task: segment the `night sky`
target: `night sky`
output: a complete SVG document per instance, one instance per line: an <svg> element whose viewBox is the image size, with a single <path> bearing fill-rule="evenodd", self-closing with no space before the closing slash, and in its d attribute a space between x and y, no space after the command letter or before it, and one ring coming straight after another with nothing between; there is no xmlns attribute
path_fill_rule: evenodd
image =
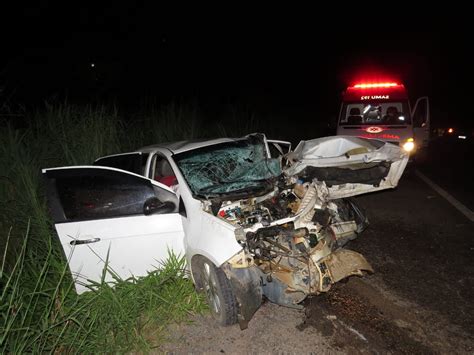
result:
<svg viewBox="0 0 474 355"><path fill-rule="evenodd" d="M147 6L139 2L105 7L97 4L63 5L41 0L36 5L5 9L2 13L2 55L0 61L0 86L3 96L26 105L37 105L47 99L67 97L72 102L117 101L124 105L138 105L142 97L150 97L159 102L174 100L197 100L204 108L230 104L245 105L258 112L299 118L303 120L328 120L338 113L341 92L348 83L367 75L394 78L405 83L413 102L417 96L430 95L433 123L471 122L473 109L469 107L472 100L470 87L473 79L471 24L459 18L462 8L455 15L441 10L436 16L425 11L407 16L410 11L367 7L349 10L344 14L342 2L336 9L309 8L279 9L278 14L273 14L273 9L250 9L240 10L229 8L190 9L185 6L171 10L157 5Z"/></svg>

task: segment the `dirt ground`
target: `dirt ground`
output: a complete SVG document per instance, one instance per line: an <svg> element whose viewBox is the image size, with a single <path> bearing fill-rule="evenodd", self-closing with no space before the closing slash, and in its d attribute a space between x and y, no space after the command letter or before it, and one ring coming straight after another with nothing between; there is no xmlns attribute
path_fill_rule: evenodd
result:
<svg viewBox="0 0 474 355"><path fill-rule="evenodd" d="M374 267L375 273L362 278L354 277L333 287L328 293L306 299L304 311L285 308L267 302L257 312L246 330L241 331L238 325L229 327L218 327L209 315L197 317L188 325L176 325L170 331L169 341L156 351L174 353L251 353L384 354L388 353L401 354L474 354L474 226L413 174L403 178L397 190L361 196L357 199L366 210L371 223L370 227L357 239L349 243L347 248L363 253Z"/></svg>

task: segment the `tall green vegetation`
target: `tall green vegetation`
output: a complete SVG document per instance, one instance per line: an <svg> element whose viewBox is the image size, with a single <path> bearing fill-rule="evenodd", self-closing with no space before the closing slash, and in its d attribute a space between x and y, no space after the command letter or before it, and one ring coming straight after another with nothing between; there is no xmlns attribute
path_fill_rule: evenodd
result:
<svg viewBox="0 0 474 355"><path fill-rule="evenodd" d="M76 295L65 264L59 263L50 245L42 257L38 259L28 251L31 230L27 230L23 243L12 268L7 268L3 262L0 268L0 280L2 288L0 296L1 311L0 338L0 352L5 353L23 353L64 352L83 353L141 351L147 352L159 344L165 334L164 330L172 322L184 321L190 316L202 311L204 307L201 297L195 293L191 282L185 278L184 259L172 255L159 269L142 278L122 280L115 276L114 286L104 282L97 283L92 292ZM114 273L106 267L103 272Z"/></svg>
<svg viewBox="0 0 474 355"><path fill-rule="evenodd" d="M49 106L28 116L22 129L3 124L0 131L0 309L0 352L120 352L136 350L148 351L159 341L164 329L170 322L183 320L205 308L200 296L196 294L190 281L185 276L183 259L170 255L169 261L158 270L142 279L121 280L116 277L114 287L105 283L98 284L95 290L79 296L75 293L65 260L48 216L41 176L41 168L67 165L90 164L98 157L134 149L151 143L224 135L239 135L252 132L251 127L236 123L235 127L229 126L231 133L222 125L204 125L195 106L171 105L149 109L130 117L122 117L115 107L85 107L63 104Z"/></svg>

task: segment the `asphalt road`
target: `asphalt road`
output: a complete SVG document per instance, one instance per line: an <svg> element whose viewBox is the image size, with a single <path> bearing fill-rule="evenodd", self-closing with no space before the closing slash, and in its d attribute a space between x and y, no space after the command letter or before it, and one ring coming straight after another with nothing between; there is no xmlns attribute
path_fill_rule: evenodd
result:
<svg viewBox="0 0 474 355"><path fill-rule="evenodd" d="M416 161L414 165L434 182L441 187L446 190L454 197L469 208L471 211L474 210L474 139L467 140L457 139L457 136L450 139L442 138L432 141L427 151L421 158Z"/></svg>
<svg viewBox="0 0 474 355"><path fill-rule="evenodd" d="M474 224L416 175L412 172L404 174L397 189L357 197L358 202L365 209L371 225L359 238L349 243L346 248L361 252L374 267L375 273L362 278L354 277L347 282L337 284L326 294L313 297L306 301L304 312L265 303L251 321L247 330L241 331L238 326L224 328L218 326L207 316L195 318L193 324L176 326L168 343L162 350L180 353L197 352L220 353L275 353L397 353L407 354L446 353L473 354L474 347ZM454 157L448 153L452 146L443 145L430 148L437 154L414 166L467 206L472 206L472 187L467 185L474 182L467 166L470 162L467 155Z"/></svg>
<svg viewBox="0 0 474 355"><path fill-rule="evenodd" d="M375 273L363 279L351 279L346 285L339 285L322 297L314 297L307 302L305 325L328 329L331 324L321 325L319 319L332 315L362 335L362 337L344 327L335 328L331 336L335 344L345 352L441 353L473 353L474 346L474 224L415 175L403 176L396 190L361 196L356 198L365 209L371 223L370 227L347 247L363 254L373 265Z"/></svg>

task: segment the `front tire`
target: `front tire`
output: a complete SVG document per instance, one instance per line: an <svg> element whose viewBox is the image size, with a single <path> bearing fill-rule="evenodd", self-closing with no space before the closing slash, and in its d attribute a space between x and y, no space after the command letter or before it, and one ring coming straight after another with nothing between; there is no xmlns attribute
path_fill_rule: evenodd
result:
<svg viewBox="0 0 474 355"><path fill-rule="evenodd" d="M208 303L213 317L222 325L231 325L237 323L238 317L237 319L238 310L237 303L230 283L222 269L218 268L210 261L204 258L200 260L198 268L201 290L205 292Z"/></svg>

